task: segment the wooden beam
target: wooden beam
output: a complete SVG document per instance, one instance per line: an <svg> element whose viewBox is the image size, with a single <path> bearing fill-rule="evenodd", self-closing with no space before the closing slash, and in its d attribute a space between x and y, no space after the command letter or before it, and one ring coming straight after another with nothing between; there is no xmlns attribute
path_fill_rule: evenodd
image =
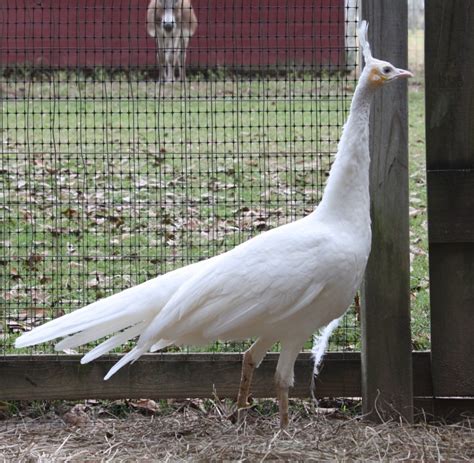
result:
<svg viewBox="0 0 474 463"><path fill-rule="evenodd" d="M445 423L456 422L464 420L468 417L474 416L474 398L458 397L444 397L440 398L426 397L416 397L414 400L415 411L419 416L422 421L435 422L440 422Z"/></svg>
<svg viewBox="0 0 474 463"><path fill-rule="evenodd" d="M428 180L429 216L429 243L474 243L474 169L452 170L432 170L427 173Z"/></svg>
<svg viewBox="0 0 474 463"><path fill-rule="evenodd" d="M429 241L433 386L435 396L474 395L474 319L472 315L474 304L474 229L473 221L474 121L474 11L472 3L461 0L431 0L426 2L425 17L426 135L427 149Z"/></svg>
<svg viewBox="0 0 474 463"><path fill-rule="evenodd" d="M106 399L129 398L205 398L212 397L214 390L219 397L235 398L240 380L241 354L216 353L210 354L166 354L146 354L134 364L121 370L108 381L104 382L103 378L112 365L120 358L116 354L101 358L87 365L80 365L78 355L56 355L10 356L0 357L0 400L42 400L65 399L75 400L89 398ZM360 353L330 353L325 357L321 373L315 385L316 397L361 397ZM251 393L255 397L274 397L273 379L278 357L277 353L269 353L256 371ZM313 362L309 353L301 353L295 365L295 387L290 390L292 397L309 398ZM432 395L430 361L429 352L414 353L415 381L414 387L417 395L428 396Z"/></svg>
<svg viewBox="0 0 474 463"><path fill-rule="evenodd" d="M370 183L372 228L372 249L366 272L362 298L362 375L363 411L373 420L392 418L400 415L410 423L413 419L413 405L410 322L408 180L408 129L407 82L397 82L381 90L376 96L372 107L370 137L371 164ZM362 5L362 17L369 22L369 39L374 57L389 61L397 67L407 69L407 0L363 0Z"/></svg>
<svg viewBox="0 0 474 463"><path fill-rule="evenodd" d="M7 356L0 359L0 400L63 399L99 398L103 399L148 397L153 398L201 398L212 397L213 391L220 397L236 398L240 380L241 354L224 353L200 354L166 354L147 354L132 365L121 370L109 380L104 383L103 378L112 365L118 360L119 356L106 356L86 365L79 364L80 356L51 355L31 356ZM324 369L316 385L317 394L321 396L360 396L360 360L358 354L348 353L340 355L330 354L325 360ZM279 354L269 353L255 374L252 389L253 397L271 397L275 395L273 379ZM295 387L291 389L293 397L308 397L310 393L312 362L310 354L301 354L295 365Z"/></svg>
<svg viewBox="0 0 474 463"><path fill-rule="evenodd" d="M430 244L430 284L431 306L431 324L433 387L435 396L469 396L474 395L474 331L473 320L474 298L474 243L454 244Z"/></svg>
<svg viewBox="0 0 474 463"><path fill-rule="evenodd" d="M211 398L215 392L220 398L235 398L240 377L241 354L216 353L212 354L151 354L143 356L134 364L122 370L109 381L103 382L103 376L121 356L113 355L99 359L88 365L80 365L78 355L0 356L0 400L77 400L93 398L99 399L150 398L158 399ZM474 411L474 398L433 398L430 352L414 352L413 357L413 384L417 413L422 419L451 421L461 419ZM360 353L330 353L325 358L321 374L316 384L316 397L361 397ZM274 397L273 377L278 355L270 353L256 372L251 394L256 398ZM309 354L303 353L298 358L295 370L295 387L289 390L293 398L309 398L312 363Z"/></svg>
<svg viewBox="0 0 474 463"><path fill-rule="evenodd" d="M428 171L452 169L474 169L474 107L473 103L474 85L474 11L471 2L463 0L428 0L425 9L425 58L427 167Z"/></svg>

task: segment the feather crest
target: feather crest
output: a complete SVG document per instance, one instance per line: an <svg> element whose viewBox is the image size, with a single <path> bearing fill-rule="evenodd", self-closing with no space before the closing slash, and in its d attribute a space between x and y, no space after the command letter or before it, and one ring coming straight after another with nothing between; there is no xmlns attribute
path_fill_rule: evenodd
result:
<svg viewBox="0 0 474 463"><path fill-rule="evenodd" d="M360 45L362 49L363 56L366 63L372 59L372 56L369 42L368 41L368 25L367 21L363 20L360 25L357 31Z"/></svg>

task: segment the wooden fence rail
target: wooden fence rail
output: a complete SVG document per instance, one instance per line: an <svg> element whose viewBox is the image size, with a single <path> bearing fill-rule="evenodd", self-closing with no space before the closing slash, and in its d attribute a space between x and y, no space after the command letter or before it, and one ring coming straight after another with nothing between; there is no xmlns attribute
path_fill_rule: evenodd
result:
<svg viewBox="0 0 474 463"><path fill-rule="evenodd" d="M0 400L51 400L62 399L77 400L91 398L98 399L147 398L161 399L208 398L215 394L221 398L236 398L240 378L241 354L227 353L165 354L147 354L131 366L120 370L109 382L102 379L108 370L118 359L118 355L111 355L97 360L87 365L79 365L80 355L49 355L17 356L11 355L0 358ZM359 353L330 353L326 356L321 374L316 383L315 397L361 397L361 359ZM427 414L454 418L467 410L474 411L474 400L433 399L430 352L415 352L413 356L413 388L416 399L415 404ZM269 353L256 372L251 395L256 398L274 397L273 377L278 357L277 353ZM313 362L309 353L301 353L295 365L295 387L289 390L293 398L309 398Z"/></svg>

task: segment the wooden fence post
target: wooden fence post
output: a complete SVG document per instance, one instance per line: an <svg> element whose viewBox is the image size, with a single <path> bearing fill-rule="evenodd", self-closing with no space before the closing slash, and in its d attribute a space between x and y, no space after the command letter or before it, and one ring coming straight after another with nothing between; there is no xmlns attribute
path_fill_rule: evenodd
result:
<svg viewBox="0 0 474 463"><path fill-rule="evenodd" d="M373 241L363 289L362 306L362 383L363 409L369 418L378 421L401 416L410 423L413 419L413 398L410 317L409 271L408 163L407 82L398 82L378 92L372 107L370 136L371 162L370 186ZM401 68L407 68L407 0L362 0L362 16L369 22L369 37L374 57L386 60Z"/></svg>
<svg viewBox="0 0 474 463"><path fill-rule="evenodd" d="M431 311L431 330L433 391L435 396L474 396L474 158L474 3L462 0L431 0L426 3L425 61L426 89L426 121L429 239Z"/></svg>

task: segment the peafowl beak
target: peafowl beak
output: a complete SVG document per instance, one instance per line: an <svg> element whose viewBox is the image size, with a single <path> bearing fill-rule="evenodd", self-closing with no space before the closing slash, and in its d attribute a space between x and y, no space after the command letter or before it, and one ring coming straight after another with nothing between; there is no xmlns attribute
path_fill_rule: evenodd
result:
<svg viewBox="0 0 474 463"><path fill-rule="evenodd" d="M402 69L397 69L397 73L398 72L394 77L398 79L399 78L409 78L414 76L410 71Z"/></svg>

